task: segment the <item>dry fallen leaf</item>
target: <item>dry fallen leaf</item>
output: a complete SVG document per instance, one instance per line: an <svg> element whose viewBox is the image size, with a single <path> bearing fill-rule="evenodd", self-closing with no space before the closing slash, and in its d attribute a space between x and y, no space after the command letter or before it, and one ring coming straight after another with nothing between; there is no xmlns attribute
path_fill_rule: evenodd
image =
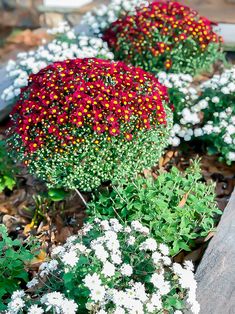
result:
<svg viewBox="0 0 235 314"><path fill-rule="evenodd" d="M148 169L144 169L143 172L145 178L148 179L146 178L151 178L152 176L152 171Z"/></svg>
<svg viewBox="0 0 235 314"><path fill-rule="evenodd" d="M206 242L210 240L212 238L213 238L216 232L208 232L210 233L206 236L208 237L205 237L204 242Z"/></svg>
<svg viewBox="0 0 235 314"><path fill-rule="evenodd" d="M32 270L33 269L38 269L38 268L42 263L46 261L47 257L46 251L43 249L41 249L38 255L34 258L28 263L27 262L27 267Z"/></svg>
<svg viewBox="0 0 235 314"><path fill-rule="evenodd" d="M159 160L159 165L158 165L160 169L163 168L164 163L164 159L162 156Z"/></svg>
<svg viewBox="0 0 235 314"><path fill-rule="evenodd" d="M33 220L31 223L25 225L23 233L26 235L32 231L35 227Z"/></svg>
<svg viewBox="0 0 235 314"><path fill-rule="evenodd" d="M56 233L55 241L58 243L65 243L68 237L72 235L73 233L73 228L71 227L65 226L67 227L63 227L60 232Z"/></svg>
<svg viewBox="0 0 235 314"><path fill-rule="evenodd" d="M2 219L2 223L6 226L9 232L13 231L18 224L20 223L20 219L17 217L15 217L7 214L5 215L4 215Z"/></svg>
<svg viewBox="0 0 235 314"><path fill-rule="evenodd" d="M179 202L178 207L182 208L183 206L184 208L184 204L185 205L188 198L189 192L185 193L181 201Z"/></svg>

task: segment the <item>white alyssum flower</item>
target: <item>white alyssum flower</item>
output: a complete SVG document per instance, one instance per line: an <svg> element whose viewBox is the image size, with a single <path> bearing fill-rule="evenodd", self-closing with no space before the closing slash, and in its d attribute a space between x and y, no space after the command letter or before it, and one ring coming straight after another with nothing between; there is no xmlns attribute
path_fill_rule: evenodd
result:
<svg viewBox="0 0 235 314"><path fill-rule="evenodd" d="M26 295L25 294L24 290L18 290L14 291L12 295L12 299L22 298Z"/></svg>
<svg viewBox="0 0 235 314"><path fill-rule="evenodd" d="M26 286L28 287L26 288L30 288L29 289L36 286L38 283L39 285L39 282L37 278L33 278L32 280L28 282Z"/></svg>
<svg viewBox="0 0 235 314"><path fill-rule="evenodd" d="M64 299L64 300L61 306L61 312L64 314L75 314L77 313L78 305L72 300Z"/></svg>
<svg viewBox="0 0 235 314"><path fill-rule="evenodd" d="M103 268L102 273L105 277L111 277L115 275L115 272L116 270L114 265L108 261L107 261L103 264Z"/></svg>
<svg viewBox="0 0 235 314"><path fill-rule="evenodd" d="M12 299L8 305L7 310L7 314L14 314L18 313L23 309L25 305L25 301L21 298L19 297L15 297L17 298L12 298Z"/></svg>
<svg viewBox="0 0 235 314"><path fill-rule="evenodd" d="M169 249L167 245L161 243L160 245L159 243L159 248L160 252L164 255L168 255L169 253Z"/></svg>
<svg viewBox="0 0 235 314"><path fill-rule="evenodd" d="M84 277L84 282L85 286L87 286L90 290L94 288L92 287L97 287L101 285L101 283L102 283L100 278L98 274L95 273L91 275L90 274L86 275L85 279Z"/></svg>
<svg viewBox="0 0 235 314"><path fill-rule="evenodd" d="M74 314L80 312L80 303L67 299L65 295L57 291L53 291L52 282L57 278L62 282L64 274L70 274L72 279L80 291L87 295L85 302L86 309L90 312L108 314L112 308L112 313L120 314L124 313L147 314L165 311L164 304L170 296L170 291L178 287L180 292L179 298L185 297L187 301L187 306L194 314L198 313L199 305L196 300L196 284L192 270L193 266L191 262L185 262L185 265L173 264L168 254L168 247L163 244L159 244L144 231L144 226L136 220L128 228L115 220L109 220L105 223L99 220L89 227L84 238L83 229L76 235L69 237L63 247L57 250L53 260L41 264L39 274L35 277L36 283L42 272L47 272L47 276L42 280L45 280L45 290L48 286L47 293L33 300L30 293L18 291L13 294L8 306L7 314L17 314L18 309L21 313L38 314L50 312L57 314ZM71 256L81 258L82 267L71 267ZM99 250L107 253L107 259L100 259ZM145 271L150 280L147 285L144 279ZM133 237L133 246L129 246L130 237ZM62 263L65 256L66 263ZM35 290L35 297L37 297L37 290ZM75 300L80 300L78 295Z"/></svg>
<svg viewBox="0 0 235 314"><path fill-rule="evenodd" d="M106 294L105 288L102 286L95 286L91 291L91 299L95 302L101 302L103 301Z"/></svg>
<svg viewBox="0 0 235 314"><path fill-rule="evenodd" d="M151 279L151 283L157 288L158 288L158 293L159 291L160 295L165 295L170 292L170 283L164 279L164 277L163 273L158 274L156 273L152 275Z"/></svg>
<svg viewBox="0 0 235 314"><path fill-rule="evenodd" d="M147 251L149 250L150 251L156 251L157 247L157 243L155 239L151 238L148 239L141 244L140 249Z"/></svg>
<svg viewBox="0 0 235 314"><path fill-rule="evenodd" d="M33 305L31 306L30 306L27 312L27 314L43 314L44 312L44 310L40 307L37 305Z"/></svg>
<svg viewBox="0 0 235 314"><path fill-rule="evenodd" d="M160 82L168 88L173 90L175 94L180 93L180 103L174 104L176 113L170 139L169 144L175 147L179 146L182 140L185 141L190 141L193 136L193 130L194 126L200 123L200 113L201 107L205 107L207 104L206 100L201 103L195 105L195 103L199 96L198 91L194 88L192 84L193 80L192 76L183 74L176 74L161 72L156 75ZM177 108L183 106L183 108L181 111Z"/></svg>
<svg viewBox="0 0 235 314"><path fill-rule="evenodd" d="M130 245L134 245L134 244L136 240L134 236L130 236L127 241L127 244Z"/></svg>
<svg viewBox="0 0 235 314"><path fill-rule="evenodd" d="M102 31L106 29L110 24L118 19L123 13L128 12L128 14L134 14L136 11L135 7L146 6L150 3L146 0L127 0L129 1L121 0L111 0L108 5L100 5L100 7L96 8L92 11L87 13L83 18L82 20L82 24L85 24L90 27L90 30L95 34L100 36L102 35Z"/></svg>
<svg viewBox="0 0 235 314"><path fill-rule="evenodd" d="M47 308L45 309L48 311L52 309L58 310L60 309L62 304L63 304L64 296L62 293L58 292L50 292L52 293L45 294L41 299L41 303L43 303L45 304Z"/></svg>
<svg viewBox="0 0 235 314"><path fill-rule="evenodd" d="M133 271L133 269L131 265L127 264L123 264L120 269L121 274L124 276L128 276L128 277L132 275Z"/></svg>
<svg viewBox="0 0 235 314"><path fill-rule="evenodd" d="M79 258L76 251L72 251L64 253L63 257L62 258L62 262L67 266L73 267L76 266L77 262L78 262Z"/></svg>
<svg viewBox="0 0 235 314"><path fill-rule="evenodd" d="M105 262L109 256L108 252L104 249L104 246L100 244L101 245L96 245L94 248L96 257L100 260L100 261Z"/></svg>

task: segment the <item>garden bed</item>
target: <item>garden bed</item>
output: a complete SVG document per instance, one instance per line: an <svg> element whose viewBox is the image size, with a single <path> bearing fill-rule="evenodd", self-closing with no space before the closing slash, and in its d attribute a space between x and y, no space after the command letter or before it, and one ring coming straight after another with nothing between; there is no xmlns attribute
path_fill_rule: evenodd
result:
<svg viewBox="0 0 235 314"><path fill-rule="evenodd" d="M73 314L81 312L105 314L148 313L180 314L188 312L198 314L201 309L196 296L196 284L193 271L198 268L199 298L202 303L202 314L206 312L204 304L200 272L205 271L210 279L210 271L204 266L213 254L215 245L220 245L221 231L225 230L226 216L231 207L228 203L235 186L235 67L226 63L220 36L215 32L212 22L199 16L195 11L178 3L155 2L146 4L145 0L132 0L133 7L125 2L115 3L86 15L83 21L90 29L86 34L77 35L65 22L48 32L54 36L54 41L33 51L19 54L15 61L10 60L4 70L11 79L5 81L0 101L12 112L0 126L0 230L3 253L0 257L3 280L0 284L0 310L9 314L26 313L30 314L55 313ZM226 214L222 219L217 236L216 229L224 209ZM8 257L14 259L16 267L6 261Z"/></svg>

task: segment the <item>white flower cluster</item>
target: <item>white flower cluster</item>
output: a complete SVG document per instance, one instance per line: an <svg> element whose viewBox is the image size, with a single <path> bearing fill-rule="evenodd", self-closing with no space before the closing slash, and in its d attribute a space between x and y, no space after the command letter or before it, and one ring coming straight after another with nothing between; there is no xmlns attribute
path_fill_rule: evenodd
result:
<svg viewBox="0 0 235 314"><path fill-rule="evenodd" d="M50 311L50 312L58 314L73 314L77 313L77 309L78 307L76 303L72 300L68 300L62 293L58 292L53 292L45 294L39 301L40 304L34 304L27 307L25 298L26 296L25 292L21 290L17 290L12 294L10 303L8 304L8 308L5 314L16 314L20 313L35 314L42 314Z"/></svg>
<svg viewBox="0 0 235 314"><path fill-rule="evenodd" d="M201 108L192 105L198 98L198 93L197 89L192 86L193 78L191 75L185 74L177 74L161 72L157 74L157 77L161 83L167 87L172 98L173 103L175 106L174 111L174 124L172 129L171 134L170 144L174 146L178 146L183 138L184 141L191 141L193 134L193 130L192 126L197 125L200 121L200 114Z"/></svg>
<svg viewBox="0 0 235 314"><path fill-rule="evenodd" d="M61 34L62 35L66 35L68 39L75 39L76 37L75 33L74 32L69 25L67 21L63 21L59 23L58 26L51 29L48 29L47 32L49 34L57 36Z"/></svg>
<svg viewBox="0 0 235 314"><path fill-rule="evenodd" d="M91 31L95 34L101 36L103 31L108 28L109 25L118 19L121 15L126 13L131 14L135 14L136 10L135 9L136 7L147 6L150 2L146 0L111 0L108 5L100 5L100 7L96 8L92 11L87 13L82 19L82 23L90 27Z"/></svg>
<svg viewBox="0 0 235 314"><path fill-rule="evenodd" d="M18 53L16 61L9 59L6 69L12 83L9 87L4 90L1 97L5 102L13 103L19 94L22 87L26 86L28 82L28 78L31 73L35 74L48 65L53 62L67 60L65 59L81 58L100 57L108 59L113 59L113 55L109 50L107 44L98 38L83 36L76 36L73 30L65 23L58 27L58 29L53 29L52 33L57 35L61 32L66 31L61 39L55 39L46 46L41 46L34 51L24 52Z"/></svg>
<svg viewBox="0 0 235 314"><path fill-rule="evenodd" d="M175 105L174 120L174 124L171 133L171 137L170 144L174 146L178 146L182 140L189 141L194 138L204 140L217 152L229 163L235 162L235 109L234 105L235 101L235 67L226 70L220 75L216 74L210 79L204 82L197 88L193 87L193 80L191 76L182 74L167 74L164 72L158 73L158 78L161 83L168 87L170 96L172 101Z"/></svg>
<svg viewBox="0 0 235 314"><path fill-rule="evenodd" d="M204 115L203 124L200 126L194 129L194 137L205 137L211 140L219 153L230 163L235 161L235 85L235 66L230 69L225 70L221 75L215 75L209 80L200 85L202 93L200 101L193 106L192 109L196 107L201 109Z"/></svg>
<svg viewBox="0 0 235 314"><path fill-rule="evenodd" d="M186 303L182 309L190 308L193 313L198 314L200 307L196 299L196 283L193 272L193 266L190 261L183 267L171 261L168 247L163 244L158 244L150 235L150 230L137 221L133 221L130 226L123 225L116 219L104 220L96 219L94 224L88 224L75 236L70 237L65 244L54 248L52 252L53 259L49 262L42 264L37 278L30 282L30 287L38 283L38 278L48 286L54 278L58 278L62 273L71 274L73 278L79 278L80 264L80 257L90 261L83 266L83 279L73 283L81 290L89 290L86 307L89 312L101 314L123 314L128 313L133 314L162 313L165 308L167 298L172 296L174 290L174 297ZM40 300L46 312L53 309L54 313L63 313L72 314L79 310L79 306L72 301L67 299L59 292L52 292L54 287L50 287L50 293L45 294ZM41 306L35 305L31 302L27 303L30 297L26 298L24 293L20 296L13 295L8 308L8 314L16 314L28 304L28 314L41 314ZM147 286L146 284L146 269L147 268L149 277ZM172 308L172 313L181 314L182 312ZM176 296L175 289L179 289L180 295ZM142 262L146 266L144 270ZM87 270L84 274L84 266ZM35 308L35 312L29 310Z"/></svg>

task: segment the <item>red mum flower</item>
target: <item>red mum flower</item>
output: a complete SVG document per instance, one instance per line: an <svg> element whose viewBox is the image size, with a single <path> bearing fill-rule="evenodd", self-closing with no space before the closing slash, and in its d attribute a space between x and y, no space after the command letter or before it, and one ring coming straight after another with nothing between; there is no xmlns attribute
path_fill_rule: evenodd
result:
<svg viewBox="0 0 235 314"><path fill-rule="evenodd" d="M143 67L144 69L155 73L162 69L172 70L172 61L178 70L177 64L180 59L177 54L177 49L181 55L184 51L187 59L191 55L201 61L201 57L205 55L206 52L211 53L209 48L207 49L210 44L215 44L219 55L221 38L214 31L213 26L216 24L201 16L194 10L177 2L171 1L152 1L145 7L136 8L136 15L123 15L117 20L111 24L109 28L104 31L103 38L108 44L117 59L125 61L134 65ZM192 69L191 60L183 60L182 72L188 71L189 74L199 69ZM179 44L184 46L179 50ZM185 65L189 62L189 67ZM153 35L158 33L158 36ZM212 56L212 63L214 57Z"/></svg>
<svg viewBox="0 0 235 314"><path fill-rule="evenodd" d="M77 59L57 62L47 67L36 74L30 76L29 85L22 93L12 113L13 127L11 132L17 132L21 138L26 151L32 153L42 147L52 147L56 151L63 149L68 145L81 145L85 142L84 135L87 131L89 141L93 132L109 141L112 136L131 140L140 127L151 128L157 125L166 123L165 105L168 100L167 89L158 82L154 76L138 68L128 66L121 62L113 62L97 59Z"/></svg>

